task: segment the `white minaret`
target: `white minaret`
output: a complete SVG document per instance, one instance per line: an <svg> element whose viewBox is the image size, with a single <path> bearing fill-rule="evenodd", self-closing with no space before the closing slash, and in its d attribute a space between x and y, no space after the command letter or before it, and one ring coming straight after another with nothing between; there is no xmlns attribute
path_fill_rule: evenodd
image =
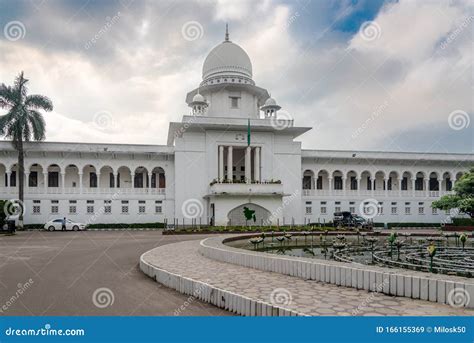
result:
<svg viewBox="0 0 474 343"><path fill-rule="evenodd" d="M188 106L191 107L192 111L192 115L205 115L206 112L208 107L208 104L205 98L199 93L199 88L198 91L194 96L192 102L190 102Z"/></svg>
<svg viewBox="0 0 474 343"><path fill-rule="evenodd" d="M272 118L272 117L276 118L277 114L277 111L281 109L281 106L277 105L276 100L271 97L270 97L266 100L265 104L259 109L264 112L265 118Z"/></svg>

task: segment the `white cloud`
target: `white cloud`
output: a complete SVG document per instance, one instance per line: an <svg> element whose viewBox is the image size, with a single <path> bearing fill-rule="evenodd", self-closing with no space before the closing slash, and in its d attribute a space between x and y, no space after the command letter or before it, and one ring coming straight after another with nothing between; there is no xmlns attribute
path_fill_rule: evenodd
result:
<svg viewBox="0 0 474 343"><path fill-rule="evenodd" d="M403 1L388 4L374 19L381 29L380 38L366 42L358 33L351 37L348 33L332 31L301 33L308 20L315 19L293 3L289 5L270 1L221 1L184 7L157 9L152 2L140 11L122 10L120 20L88 52L83 49L84 42L104 23L100 17L89 29L82 23L77 28L73 21L61 37L74 34L78 48L60 49L46 45L27 44L27 40L15 42L0 41L0 81L10 84L21 69L31 80L31 92L50 96L54 101L55 113L45 115L48 125L48 140L101 142L165 144L169 120L179 120L188 110L184 101L186 93L200 83L202 64L206 53L223 39L223 21L230 21L231 39L247 51L253 62L254 79L259 86L267 88L285 110L293 116L297 125L317 127L303 136L304 148L359 149L398 149L397 134L446 123L449 113L458 108L472 114L472 37L469 27L458 30L474 6L469 2L425 2ZM191 42L184 40L181 35L182 24L194 19L204 26L204 38ZM105 110L112 115L115 126L102 130L93 125L94 114ZM55 22L53 17L33 16L34 26L38 31L50 25L57 31L64 19ZM338 10L342 16L350 15L350 7L342 6ZM332 27L332 21L327 18L322 29ZM457 32L447 44L442 44L453 31ZM315 13L316 18L324 17L324 13ZM150 13L161 13L155 19ZM54 16L55 11L48 11L50 16ZM363 132L354 135L363 126Z"/></svg>

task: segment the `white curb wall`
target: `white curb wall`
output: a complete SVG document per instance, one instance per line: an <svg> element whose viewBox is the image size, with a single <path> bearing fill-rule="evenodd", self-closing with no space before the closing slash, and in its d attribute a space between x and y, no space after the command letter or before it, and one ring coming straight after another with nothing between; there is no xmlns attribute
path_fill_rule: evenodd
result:
<svg viewBox="0 0 474 343"><path fill-rule="evenodd" d="M212 237L200 241L199 252L204 256L216 260L251 268L299 277L305 279L334 284L347 287L382 293L394 296L399 296L447 304L454 301L454 289L466 299L465 308L474 308L474 280L466 278L439 274L434 274L398 269L394 269L357 264L287 256L283 257L260 252L254 252L231 247L224 244L225 237Z"/></svg>
<svg viewBox="0 0 474 343"><path fill-rule="evenodd" d="M260 301L218 288L206 283L198 281L175 274L167 271L151 264L146 261L146 256L148 251L140 256L140 268L144 273L158 282L168 287L190 296L212 304L218 307L243 316L306 316L306 315L293 310L286 309L272 304Z"/></svg>

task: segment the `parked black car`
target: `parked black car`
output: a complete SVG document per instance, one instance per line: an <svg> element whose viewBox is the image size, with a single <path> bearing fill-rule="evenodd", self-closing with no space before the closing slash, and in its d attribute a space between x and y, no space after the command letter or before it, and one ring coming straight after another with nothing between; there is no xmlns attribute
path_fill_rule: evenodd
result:
<svg viewBox="0 0 474 343"><path fill-rule="evenodd" d="M360 227L367 227L368 223L366 219L358 215L352 214L351 212L347 211L343 211L341 212L335 212L334 215L333 222L334 226Z"/></svg>

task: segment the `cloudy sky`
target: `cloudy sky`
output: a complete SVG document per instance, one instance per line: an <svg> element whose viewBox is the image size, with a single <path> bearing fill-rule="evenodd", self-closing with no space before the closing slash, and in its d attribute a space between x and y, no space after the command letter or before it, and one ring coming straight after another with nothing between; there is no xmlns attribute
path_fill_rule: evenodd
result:
<svg viewBox="0 0 474 343"><path fill-rule="evenodd" d="M97 1L0 0L0 83L11 84L21 69L30 80L30 92L49 96L54 102L54 112L45 114L48 141L63 141L166 144L168 121L180 121L182 115L190 113L184 100L186 93L201 82L202 62L211 48L223 40L225 23L229 23L231 40L245 48L253 63L254 79L259 86L268 89L299 126L314 126L313 130L300 137L304 148L440 152L473 152L474 140L473 103L474 85L473 54L474 6L472 1L285 1L263 0L143 1L139 0Z"/></svg>

